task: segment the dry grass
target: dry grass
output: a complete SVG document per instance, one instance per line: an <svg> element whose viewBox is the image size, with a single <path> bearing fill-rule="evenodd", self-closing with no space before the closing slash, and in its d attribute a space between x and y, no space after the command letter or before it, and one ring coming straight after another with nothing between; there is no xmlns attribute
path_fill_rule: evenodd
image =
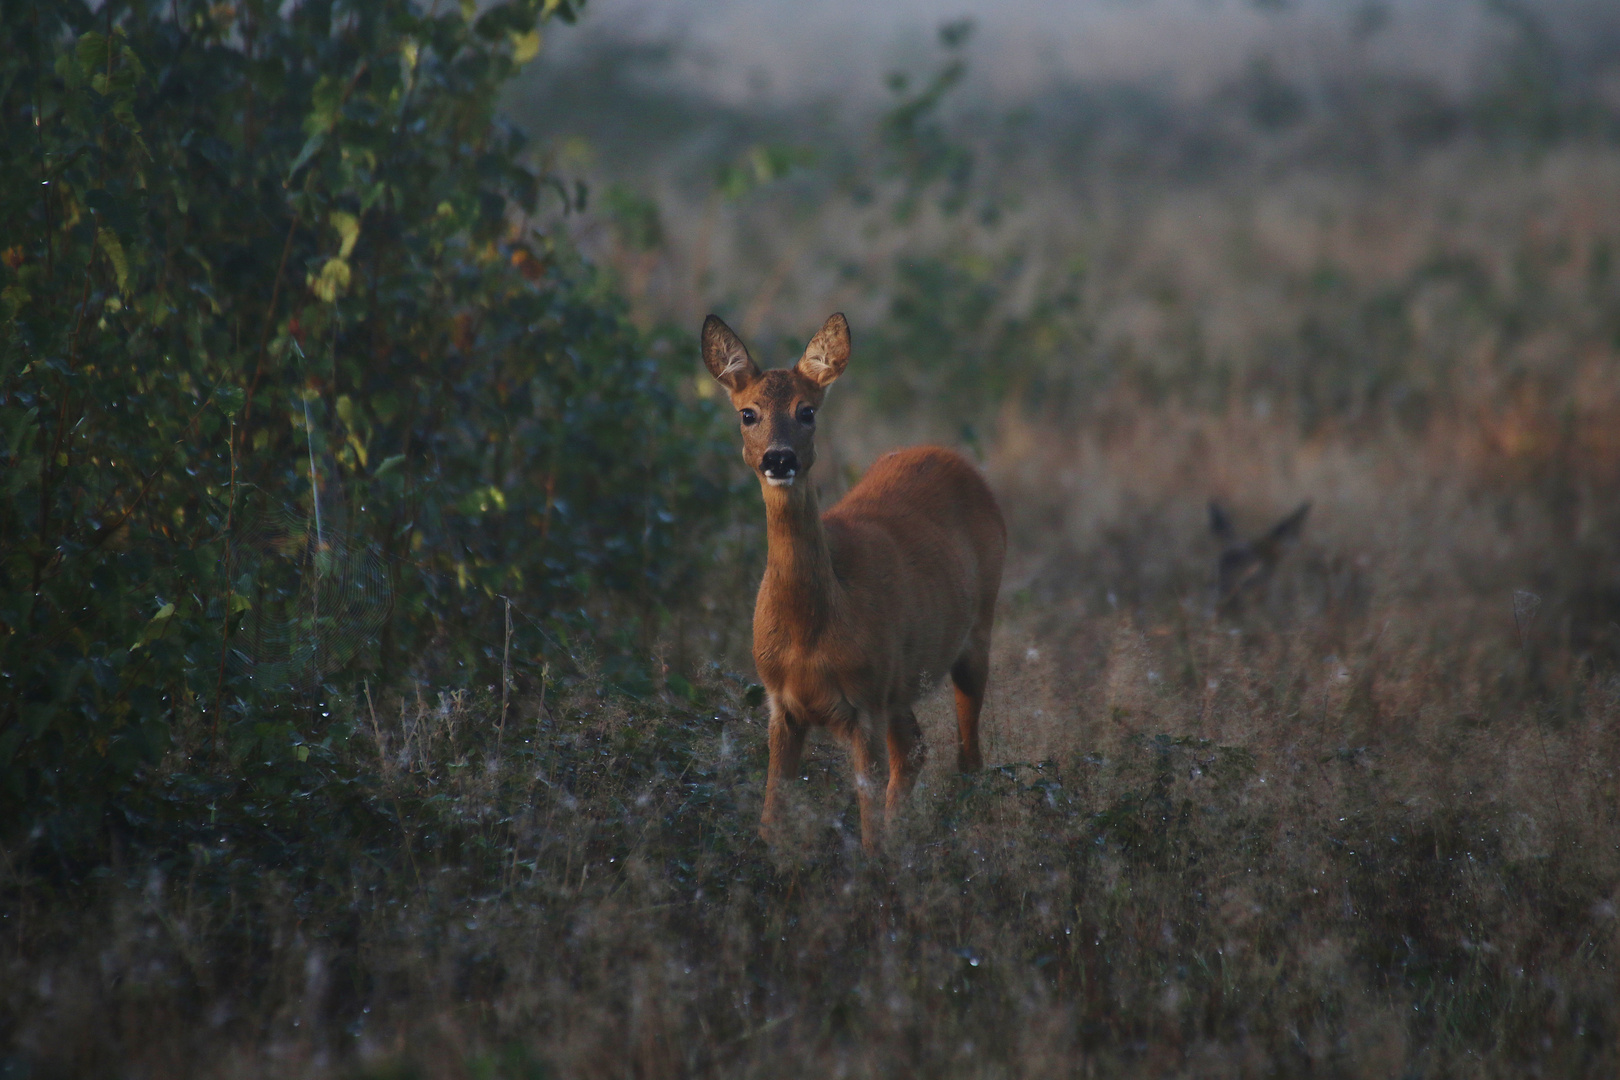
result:
<svg viewBox="0 0 1620 1080"><path fill-rule="evenodd" d="M8 878L0 999L13 1064L36 1075L723 1076L1431 1076L1614 1075L1617 1009L1613 969L1620 842L1615 639L1580 606L1579 580L1547 575L1592 537L1557 524L1570 508L1502 478L1502 441L1485 427L1307 437L1277 419L1121 407L1067 433L1008 423L989 463L1015 535L986 722L988 771L964 780L952 774L948 706L940 694L921 715L934 758L885 858L863 861L842 749L820 744L810 758L794 848L772 854L754 837L764 766L763 718L737 679L710 668L694 700L625 701L593 678L513 708L496 758L497 697L410 695L367 712L346 754L372 771L374 820L343 836L307 826L322 854L278 871L263 844L233 872L227 854L252 848L241 813L228 813L229 844L117 867L78 900L16 870ZM1222 495L1256 529L1305 496L1316 500L1304 540L1238 622L1208 614L1213 542L1205 533L1203 497ZM1613 521L1613 463L1566 458L1579 520Z"/></svg>
<svg viewBox="0 0 1620 1080"><path fill-rule="evenodd" d="M0 852L0 1076L676 1077L681 1076L1491 1077L1620 1075L1620 1001L1614 967L1620 911L1620 363L1616 362L1617 161L1611 147L1575 144L1519 157L1469 140L1357 171L1267 139L1207 180L1178 170L1174 140L1100 149L1074 170L987 161L1023 199L994 232L924 217L911 234L863 231L874 211L788 185L735 206L665 191L667 251L616 250L611 230L584 239L620 265L645 315L690 318L711 303L746 314L774 363L831 309L847 305L861 335L890 309L885 267L909 247L983 267L1018 253L997 307L1018 316L1061 280L1076 293L1025 372L1049 397L1008 407L983 445L1013 535L984 722L988 771L957 778L945 695L918 710L933 757L884 858L863 860L843 749L815 743L799 792L794 844L772 853L755 836L765 765L764 716L746 674L748 567L726 567L731 586L670 626L668 686L634 701L589 667L513 698L499 734L500 692L419 692L326 702L353 735L255 779L161 776L109 816L107 865L59 867L42 835ZM1236 618L1214 617L1211 497L1253 533L1310 498L1303 540ZM955 429L932 415L880 422L842 390L824 419L821 480L834 495L880 448Z"/></svg>
<svg viewBox="0 0 1620 1080"><path fill-rule="evenodd" d="M666 94L598 102L624 160L589 179L657 198L664 238L657 246L593 213L553 222L619 273L639 316L693 326L713 306L744 329L762 361L781 363L834 308L851 314L858 353L822 425L828 495L887 445L956 434L995 384L1012 404L980 433L1013 545L993 656L982 775L956 777L945 694L918 711L933 756L884 857L864 860L843 748L813 744L790 847L771 852L756 837L766 736L745 653L753 567L724 567L727 586L669 626L667 685L636 701L590 664L521 693L429 687L309 703L335 738L236 778L185 763L111 799L102 862L68 865L43 831L0 850L0 1077L1144 1077L1620 1076L1620 268L1620 158L1609 134L1552 141L1405 135L1399 99L1382 116L1370 81L1366 108L1324 106L1289 128L1255 127L1237 97L1159 111L1081 84L1040 97L1027 139L975 105L946 127L978 154L973 202L1001 202L997 220L925 210L902 226L872 134L789 112L704 116ZM1235 618L1214 616L1211 497L1254 533L1309 498L1304 538ZM715 168L773 142L820 149L820 163L731 201L714 190ZM907 338L897 305L906 258L932 259L967 283L909 316L946 330ZM875 420L867 394L888 362L941 410ZM954 359L860 351L879 335L956 347ZM983 286L994 298L977 322L937 311ZM543 114L572 123L571 98L545 96Z"/></svg>

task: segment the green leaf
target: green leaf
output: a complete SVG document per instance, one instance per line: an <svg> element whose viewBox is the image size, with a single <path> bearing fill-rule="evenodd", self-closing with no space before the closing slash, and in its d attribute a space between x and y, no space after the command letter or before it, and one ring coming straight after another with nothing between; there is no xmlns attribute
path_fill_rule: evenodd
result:
<svg viewBox="0 0 1620 1080"><path fill-rule="evenodd" d="M355 215L342 211L334 210L329 216L329 221L339 234L341 244L338 258L348 260L361 230L359 220Z"/></svg>
<svg viewBox="0 0 1620 1080"><path fill-rule="evenodd" d="M175 614L175 604L171 602L163 605L142 630L139 637L131 646L132 652L140 649L162 636L168 622Z"/></svg>
<svg viewBox="0 0 1620 1080"><path fill-rule="evenodd" d="M344 103L347 90L347 80L332 74L319 77L312 92L311 102L312 107L304 123L305 130L313 134L317 132L328 133L335 127Z"/></svg>
<svg viewBox="0 0 1620 1080"><path fill-rule="evenodd" d="M326 131L322 130L309 136L291 165L289 169L283 186L288 186L299 171L316 154L324 147L326 139Z"/></svg>
<svg viewBox="0 0 1620 1080"><path fill-rule="evenodd" d="M75 47L75 55L81 72L88 74L104 70L108 62L108 42L105 35L97 31L89 31L79 38Z"/></svg>
<svg viewBox="0 0 1620 1080"><path fill-rule="evenodd" d="M312 292L324 302L331 303L348 292L352 278L351 269L347 261L340 257L334 257L326 261L318 275L308 275L306 281Z"/></svg>
<svg viewBox="0 0 1620 1080"><path fill-rule="evenodd" d="M30 437L39 413L38 405L13 414L5 432L5 443L3 448L10 453L18 453Z"/></svg>
<svg viewBox="0 0 1620 1080"><path fill-rule="evenodd" d="M27 734L25 727L19 723L0 733L0 767L8 766Z"/></svg>
<svg viewBox="0 0 1620 1080"><path fill-rule="evenodd" d="M115 233L105 228L97 228L97 240L113 265L116 283L119 291L128 295L129 264L121 243Z"/></svg>
<svg viewBox="0 0 1620 1080"><path fill-rule="evenodd" d="M526 33L521 34L513 32L509 35L512 45L512 60L519 65L527 64L538 54L542 41L541 35L538 30L531 30Z"/></svg>

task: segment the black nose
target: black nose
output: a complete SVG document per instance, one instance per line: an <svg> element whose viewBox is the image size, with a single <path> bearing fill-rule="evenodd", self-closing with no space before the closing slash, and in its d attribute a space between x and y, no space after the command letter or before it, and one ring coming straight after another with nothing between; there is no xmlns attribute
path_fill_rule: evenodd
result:
<svg viewBox="0 0 1620 1080"><path fill-rule="evenodd" d="M779 448L766 451L762 458L761 469L767 477L780 478L789 478L795 476L800 469L796 453L791 449Z"/></svg>

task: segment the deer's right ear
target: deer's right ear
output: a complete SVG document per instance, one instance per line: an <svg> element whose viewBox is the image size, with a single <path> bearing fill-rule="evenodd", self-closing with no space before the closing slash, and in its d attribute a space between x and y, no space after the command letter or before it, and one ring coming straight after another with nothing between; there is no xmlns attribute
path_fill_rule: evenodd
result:
<svg viewBox="0 0 1620 1080"><path fill-rule="evenodd" d="M829 386L843 371L851 353L850 333L846 317L841 313L835 313L827 319L823 326L812 339L796 367L799 372L821 387Z"/></svg>
<svg viewBox="0 0 1620 1080"><path fill-rule="evenodd" d="M761 375L740 338L716 315L710 314L705 320L701 335L702 354L705 365L714 378L732 392L739 392Z"/></svg>
<svg viewBox="0 0 1620 1080"><path fill-rule="evenodd" d="M1301 533L1304 522L1311 508L1311 503L1308 499L1294 511L1275 525L1268 535L1268 539L1279 543L1290 542L1298 538Z"/></svg>

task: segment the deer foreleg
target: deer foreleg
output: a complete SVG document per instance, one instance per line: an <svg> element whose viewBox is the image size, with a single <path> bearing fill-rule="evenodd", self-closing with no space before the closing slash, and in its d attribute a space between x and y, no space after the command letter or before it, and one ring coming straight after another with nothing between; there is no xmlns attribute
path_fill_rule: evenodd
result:
<svg viewBox="0 0 1620 1080"><path fill-rule="evenodd" d="M766 790L760 828L760 835L768 841L773 840L779 826L784 788L791 779L799 774L806 732L804 725L791 715L773 694L771 701L768 735L769 759Z"/></svg>
<svg viewBox="0 0 1620 1080"><path fill-rule="evenodd" d="M886 810L889 821L893 820L912 789L926 759L926 748L920 727L912 710L906 708L893 711L889 721L887 737L890 776L888 785Z"/></svg>
<svg viewBox="0 0 1620 1080"><path fill-rule="evenodd" d="M862 848L869 855L875 854L880 844L883 822L879 809L879 794L884 786L884 751L880 736L872 728L869 717L863 715L850 732L852 754L861 822Z"/></svg>

